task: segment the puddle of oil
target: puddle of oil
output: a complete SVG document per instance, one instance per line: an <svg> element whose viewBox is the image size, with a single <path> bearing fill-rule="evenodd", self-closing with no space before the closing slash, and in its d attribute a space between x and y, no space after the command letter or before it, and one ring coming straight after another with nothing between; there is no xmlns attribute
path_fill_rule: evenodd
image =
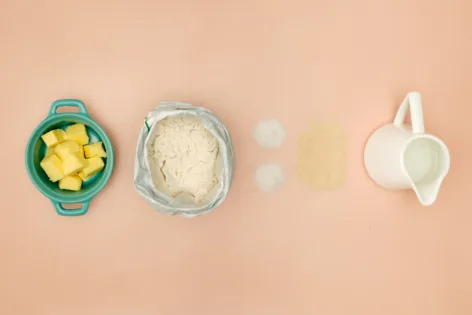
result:
<svg viewBox="0 0 472 315"><path fill-rule="evenodd" d="M315 190L332 190L343 186L345 182L346 176L347 140L347 136L343 127L337 123L317 123L310 126L310 128L300 134L298 141L298 157L297 174L298 178L302 183Z"/></svg>

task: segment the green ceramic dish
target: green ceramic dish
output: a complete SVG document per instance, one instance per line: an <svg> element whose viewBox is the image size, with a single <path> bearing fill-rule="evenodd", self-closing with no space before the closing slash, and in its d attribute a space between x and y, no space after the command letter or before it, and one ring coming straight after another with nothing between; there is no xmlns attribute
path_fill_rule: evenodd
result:
<svg viewBox="0 0 472 315"><path fill-rule="evenodd" d="M52 105L48 115L39 125L34 131L29 140L26 148L25 159L27 171L33 183L41 193L51 200L57 213L64 216L76 216L83 215L87 212L91 199L102 190L107 183L112 173L114 165L114 157L112 144L105 132L88 114L84 104L81 100L66 99L56 101ZM105 161L105 168L83 184L81 191L68 191L59 189L58 183L50 182L48 177L40 166L40 162L45 157L46 147L40 136L51 130L60 128L65 129L66 127L76 123L83 123L86 127L91 143L102 141L107 154ZM78 107L79 113L58 113L56 112L59 107ZM67 209L62 206L65 204L81 204L83 205L78 209Z"/></svg>

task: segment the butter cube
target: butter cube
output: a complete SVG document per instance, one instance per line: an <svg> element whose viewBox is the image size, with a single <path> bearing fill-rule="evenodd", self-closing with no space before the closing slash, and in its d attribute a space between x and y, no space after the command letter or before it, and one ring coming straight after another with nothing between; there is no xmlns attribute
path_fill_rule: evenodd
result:
<svg viewBox="0 0 472 315"><path fill-rule="evenodd" d="M105 165L103 161L100 157L96 156L85 160L87 161L87 165L79 172L79 176L85 181L89 179L92 176L103 169Z"/></svg>
<svg viewBox="0 0 472 315"><path fill-rule="evenodd" d="M41 137L45 143L47 147L51 147L63 142L67 139L67 135L65 131L61 129L56 129L48 132L42 135Z"/></svg>
<svg viewBox="0 0 472 315"><path fill-rule="evenodd" d="M64 175L68 176L69 175L74 174L80 171L86 166L86 162L82 159L76 154L71 154L63 161L63 165Z"/></svg>
<svg viewBox="0 0 472 315"><path fill-rule="evenodd" d="M68 140L58 145L57 145L54 150L55 154L63 161L70 155L79 153L80 151L80 147L78 143L74 141Z"/></svg>
<svg viewBox="0 0 472 315"><path fill-rule="evenodd" d="M66 131L68 140L72 140L77 142L79 145L83 145L88 144L89 140L89 138L86 131L85 125L81 124L75 124L66 128Z"/></svg>
<svg viewBox="0 0 472 315"><path fill-rule="evenodd" d="M78 174L78 175L83 181L84 182L88 181L93 175L87 176L86 177L82 171L81 170Z"/></svg>
<svg viewBox="0 0 472 315"><path fill-rule="evenodd" d="M79 145L79 152L77 154L80 159L85 163L86 166L88 163L85 158L85 156L84 149L82 145Z"/></svg>
<svg viewBox="0 0 472 315"><path fill-rule="evenodd" d="M52 154L52 155L45 157L40 163L41 168L43 169L49 178L51 182L56 182L64 177L64 174L61 161L55 154Z"/></svg>
<svg viewBox="0 0 472 315"><path fill-rule="evenodd" d="M79 191L81 188L82 184L82 180L79 176L75 175L71 175L65 177L59 181L59 188L64 190Z"/></svg>
<svg viewBox="0 0 472 315"><path fill-rule="evenodd" d="M53 147L47 147L45 155L45 157L52 156L50 155L54 154L54 152L55 148Z"/></svg>
<svg viewBox="0 0 472 315"><path fill-rule="evenodd" d="M85 158L84 149L84 148L81 144L79 147L79 154L78 152L79 157L84 158Z"/></svg>
<svg viewBox="0 0 472 315"><path fill-rule="evenodd" d="M104 157L104 158L108 156L107 155L103 147L103 143L102 142L98 142L92 144L86 145L82 148L84 148L85 156L86 158L90 158L95 156Z"/></svg>

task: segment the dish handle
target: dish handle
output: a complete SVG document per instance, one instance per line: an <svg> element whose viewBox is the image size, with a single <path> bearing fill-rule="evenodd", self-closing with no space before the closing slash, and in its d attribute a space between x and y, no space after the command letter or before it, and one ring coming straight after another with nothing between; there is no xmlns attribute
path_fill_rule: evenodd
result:
<svg viewBox="0 0 472 315"><path fill-rule="evenodd" d="M80 208L76 209L68 209L64 208L60 202L52 201L53 204L56 212L60 215L65 216L79 216L83 215L87 213L90 202L90 200L88 200L82 202L82 206Z"/></svg>
<svg viewBox="0 0 472 315"><path fill-rule="evenodd" d="M79 114L87 115L88 117L88 113L84 104L81 100L73 99L63 99L59 100L56 100L51 106L48 116L58 115L57 110L61 107L75 107L79 109Z"/></svg>

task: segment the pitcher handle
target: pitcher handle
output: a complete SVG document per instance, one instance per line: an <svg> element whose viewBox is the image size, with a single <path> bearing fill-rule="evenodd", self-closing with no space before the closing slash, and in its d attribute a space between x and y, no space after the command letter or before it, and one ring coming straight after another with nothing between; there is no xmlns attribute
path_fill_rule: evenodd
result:
<svg viewBox="0 0 472 315"><path fill-rule="evenodd" d="M424 124L422 108L422 102L420 93L416 92L410 92L405 98L398 110L394 120L394 125L402 125L404 122L409 108L410 112L412 124L412 133L424 133Z"/></svg>

